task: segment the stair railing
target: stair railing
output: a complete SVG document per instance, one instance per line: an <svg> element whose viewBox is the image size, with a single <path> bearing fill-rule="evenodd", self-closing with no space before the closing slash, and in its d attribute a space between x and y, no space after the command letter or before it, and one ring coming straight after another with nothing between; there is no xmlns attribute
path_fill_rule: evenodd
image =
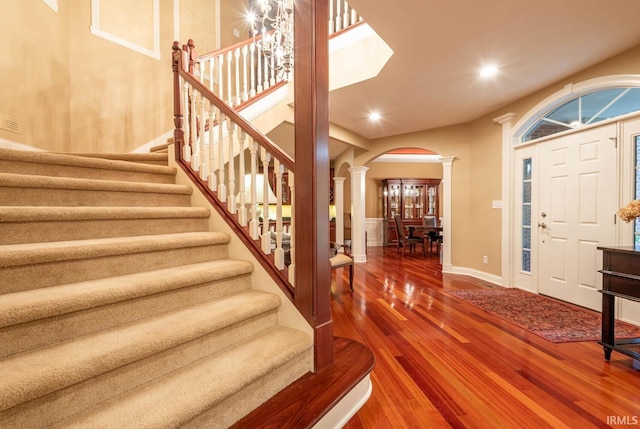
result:
<svg viewBox="0 0 640 429"><path fill-rule="evenodd" d="M323 333L316 338L316 350L321 343L323 350L331 350L332 338L331 330L317 324L314 302L327 300L316 296L309 284L295 285L295 217L294 160L237 113L240 110L287 83L275 75L260 56L254 40L250 38L244 42L198 57L193 40L183 47L176 41L173 45L172 66L174 78L174 140L176 161L199 190L219 213L317 332L320 328ZM365 21L343 0L330 0L329 36L335 36ZM320 360L325 366L330 360L323 356Z"/></svg>
<svg viewBox="0 0 640 429"><path fill-rule="evenodd" d="M176 150L176 160L217 210L226 218L234 220L230 225L293 302L295 294L294 277L295 263L294 254L294 218L286 219L282 211L288 207L293 215L293 201L284 205L282 192L284 186L291 186L293 196L294 170L294 161L275 144L244 119L228 104L204 85L195 72L198 66L197 54L192 44L182 46L174 41L172 63L174 75L174 142ZM274 201L272 188L276 190Z"/></svg>

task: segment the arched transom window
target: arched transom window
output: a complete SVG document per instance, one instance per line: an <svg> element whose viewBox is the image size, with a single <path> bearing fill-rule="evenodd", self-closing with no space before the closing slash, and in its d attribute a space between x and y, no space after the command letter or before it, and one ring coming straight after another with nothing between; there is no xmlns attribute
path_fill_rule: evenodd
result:
<svg viewBox="0 0 640 429"><path fill-rule="evenodd" d="M579 96L557 107L535 122L526 132L521 141L526 142L550 135L595 123L640 110L640 88L627 88L613 88L601 90Z"/></svg>

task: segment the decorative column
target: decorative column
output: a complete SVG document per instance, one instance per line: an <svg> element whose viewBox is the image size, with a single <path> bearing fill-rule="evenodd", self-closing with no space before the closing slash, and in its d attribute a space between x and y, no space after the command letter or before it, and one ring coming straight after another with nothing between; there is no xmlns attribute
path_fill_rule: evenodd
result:
<svg viewBox="0 0 640 429"><path fill-rule="evenodd" d="M501 225L502 240L501 247L501 260L502 286L507 287L511 287L512 274L511 269L513 265L512 255L516 254L512 250L511 230L512 232L511 223L513 218L511 201L512 187L514 172L512 166L512 126L516 115L514 112L505 114L493 120L503 126L502 127L502 197L501 206L502 210Z"/></svg>
<svg viewBox="0 0 640 429"><path fill-rule="evenodd" d="M442 182L443 186L443 219L442 223L443 229L443 242L441 250L441 254L442 272L452 272L452 263L451 259L452 251L452 231L451 227L452 199L452 165L455 157L451 156L441 158L443 170L443 178Z"/></svg>
<svg viewBox="0 0 640 429"><path fill-rule="evenodd" d="M344 185L345 177L334 177L333 179L335 184L334 189L334 204L336 208L336 216L335 221L336 235L335 239L337 244L344 245Z"/></svg>
<svg viewBox="0 0 640 429"><path fill-rule="evenodd" d="M351 194L352 198L351 223L351 255L355 263L363 262L367 262L366 253L365 230L365 179L366 171L370 168L362 166L351 167L348 171L351 173Z"/></svg>

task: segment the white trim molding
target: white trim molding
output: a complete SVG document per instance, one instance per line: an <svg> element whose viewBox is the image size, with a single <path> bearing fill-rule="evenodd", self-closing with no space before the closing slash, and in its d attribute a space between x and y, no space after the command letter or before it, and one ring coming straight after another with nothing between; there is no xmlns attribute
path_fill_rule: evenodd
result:
<svg viewBox="0 0 640 429"><path fill-rule="evenodd" d="M314 429L330 429L341 428L348 423L348 422L369 399L373 389L369 374L368 374L341 399L311 428Z"/></svg>
<svg viewBox="0 0 640 429"><path fill-rule="evenodd" d="M159 0L153 0L153 50L148 48L114 35L103 30L100 25L100 0L91 0L91 24L90 28L91 34L132 50L155 59L160 60L161 56L160 51L160 13Z"/></svg>
<svg viewBox="0 0 640 429"><path fill-rule="evenodd" d="M502 281L501 277L496 275L477 270L471 268L463 267L451 266L450 270L446 272L450 274L464 275L469 276L500 286L512 287L508 285L502 285Z"/></svg>
<svg viewBox="0 0 640 429"><path fill-rule="evenodd" d="M27 145L9 140L4 139L0 138L0 148L27 151L44 151L44 149L36 148L32 146Z"/></svg>
<svg viewBox="0 0 640 429"><path fill-rule="evenodd" d="M366 246L369 247L384 246L384 218L365 218L365 228L367 235Z"/></svg>
<svg viewBox="0 0 640 429"><path fill-rule="evenodd" d="M512 167L512 159L513 153L511 141L512 129L512 125L517 113L508 113L492 120L502 125L502 179L501 196L502 202L501 233L502 237L501 244L501 273L502 277L501 284L506 287L510 287L511 281L511 276L512 258L513 252L511 248L512 241L510 236L511 228L511 223L513 218L512 213L511 201L514 176L513 178L514 170Z"/></svg>
<svg viewBox="0 0 640 429"><path fill-rule="evenodd" d="M442 212L443 216L442 222L443 230L442 261L442 272L452 272L453 267L451 262L452 260L452 243L451 239L452 235L452 225L451 221L452 209L452 166L456 156L448 156L446 157L441 157L443 172L442 186L443 192L442 203L443 201L443 208Z"/></svg>
<svg viewBox="0 0 640 429"><path fill-rule="evenodd" d="M58 11L59 6L58 5L58 1L56 0L43 0L43 2L53 10L53 11L57 13Z"/></svg>

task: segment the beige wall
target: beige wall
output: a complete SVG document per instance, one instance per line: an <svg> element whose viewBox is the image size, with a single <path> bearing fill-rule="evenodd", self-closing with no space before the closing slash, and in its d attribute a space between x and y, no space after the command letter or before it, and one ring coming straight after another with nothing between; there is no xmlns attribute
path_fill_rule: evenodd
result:
<svg viewBox="0 0 640 429"><path fill-rule="evenodd" d="M0 100L0 114L10 115L21 123L22 134L0 130L0 139L57 151L65 151L69 149L70 130L71 124L69 103L71 82L69 80L70 58L69 47L70 40L69 23L70 16L66 0L59 0L60 6L57 14L41 0L30 0L12 1L2 0L0 4L0 39L4 41L4 54L0 56L1 83Z"/></svg>
<svg viewBox="0 0 640 429"><path fill-rule="evenodd" d="M0 34L7 43L8 54L2 56L2 90L0 94L0 114L7 114L20 120L23 132L18 134L0 130L0 138L45 150L72 152L129 152L171 131L173 127L172 96L171 50L174 34L173 0L159 0L160 59L156 59L91 34L91 1L59 0L56 13L41 0L0 1ZM124 0L101 0L100 27L104 32L153 50L153 1L138 2L134 5ZM199 53L209 52L218 43L215 36L216 3L205 0L182 0L179 12L180 37L195 39Z"/></svg>

